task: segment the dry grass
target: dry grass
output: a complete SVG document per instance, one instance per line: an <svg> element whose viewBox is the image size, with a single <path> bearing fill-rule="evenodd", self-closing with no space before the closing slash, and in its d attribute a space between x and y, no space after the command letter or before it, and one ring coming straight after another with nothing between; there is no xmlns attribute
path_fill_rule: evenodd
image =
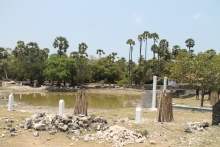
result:
<svg viewBox="0 0 220 147"><path fill-rule="evenodd" d="M197 100L196 99L195 95L194 97L188 98L173 98L173 103L182 105L193 106L200 106L201 102L201 99ZM204 99L204 106L207 107L211 107L210 102L208 99L208 96L205 96Z"/></svg>
<svg viewBox="0 0 220 147"><path fill-rule="evenodd" d="M114 111L108 111L101 113L93 113L87 115L95 115L93 116L103 115L107 118L109 126L114 124L122 126L134 131L147 130L148 134L148 138L146 138L145 143L135 143L126 146L130 147L134 146L136 147L151 146L166 147L170 146L174 147L183 146L190 146L194 147L207 146L219 146L220 138L220 126L210 126L206 131L193 133L188 133L184 132L184 127L183 127L186 122L200 122L204 120L211 122L212 120L212 112L196 112L180 110L173 109L173 115L174 119L170 122L165 122L163 123L157 122L157 112L144 109L143 108L142 115L143 124L135 124L135 108L124 108L122 109L118 109ZM54 135L49 135L47 131L40 131L40 137L34 137L33 135L34 129L32 132L22 129L18 136L13 137L9 137L9 130L0 129L0 135L6 131L6 135L4 138L0 138L0 147L20 147L18 146L27 147L65 147L70 146L70 142L74 144L73 146L86 147L94 147L113 146L113 144L106 141L100 145L98 140L93 141L85 142L81 139L77 141L70 140L73 135L60 132ZM7 117L14 117L15 123L14 121L13 126L15 126L17 121L24 122L24 118L30 117L33 113L14 111L8 112L4 106L5 104L0 101L0 118ZM192 98L174 98L173 103L192 106L199 106L201 102L194 97ZM8 125L2 120L0 120L0 127L2 128ZM119 121L123 118L129 118L128 123ZM209 102L206 96L204 104L205 106L209 106ZM156 143L156 145L150 145L149 140L154 140ZM81 136L87 133L91 134L96 132L87 132L83 131ZM49 142L46 138L50 138ZM116 122L112 120L118 120ZM124 90L126 91L131 92L128 90ZM139 91L133 91L136 92L141 92Z"/></svg>

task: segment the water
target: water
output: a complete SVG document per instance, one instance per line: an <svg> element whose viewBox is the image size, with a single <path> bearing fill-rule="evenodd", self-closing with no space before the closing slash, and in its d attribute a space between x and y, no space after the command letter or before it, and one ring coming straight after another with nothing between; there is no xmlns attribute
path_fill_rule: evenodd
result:
<svg viewBox="0 0 220 147"><path fill-rule="evenodd" d="M109 109L126 108L131 107L131 105L130 101L136 99L140 99L141 97L141 93L139 94L132 94L126 93L106 92L108 93L100 92L87 92L86 95L88 99L88 108L101 109ZM24 102L31 105L40 106L51 106L58 107L59 103L59 100L62 99L65 101L65 107L68 108L73 108L75 103L76 94L78 94L75 92L48 92L44 93L34 93L18 94L14 94L14 100L18 102Z"/></svg>

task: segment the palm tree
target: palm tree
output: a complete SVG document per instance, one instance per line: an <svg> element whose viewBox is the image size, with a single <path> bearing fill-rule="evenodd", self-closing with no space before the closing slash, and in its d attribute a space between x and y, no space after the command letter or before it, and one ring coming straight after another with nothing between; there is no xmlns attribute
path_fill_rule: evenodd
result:
<svg viewBox="0 0 220 147"><path fill-rule="evenodd" d="M33 42L31 42L27 44L25 50L26 48L25 52L26 50L26 56L30 57L28 58L35 57L38 55L39 55L39 50L40 50L37 43Z"/></svg>
<svg viewBox="0 0 220 147"><path fill-rule="evenodd" d="M135 41L131 40L133 39L128 39L126 43L127 44L129 44L130 45L129 52L129 86L131 84L132 80L131 78L130 80L130 59L132 63L132 56L133 46L132 45L135 45Z"/></svg>
<svg viewBox="0 0 220 147"><path fill-rule="evenodd" d="M174 58L175 60L177 56L180 49L181 49L179 45L174 45L172 49L172 54Z"/></svg>
<svg viewBox="0 0 220 147"><path fill-rule="evenodd" d="M144 34L144 41L146 41L145 50L145 60L147 60L147 38L151 38L151 34L147 31L144 31L143 36Z"/></svg>
<svg viewBox="0 0 220 147"><path fill-rule="evenodd" d="M156 47L155 44L159 38L158 34L156 33L152 33L151 35L151 39L152 37L154 41L154 46L152 47ZM153 52L153 58L155 58L155 54L156 48L152 50ZM151 49L152 49L152 48L151 47Z"/></svg>
<svg viewBox="0 0 220 147"><path fill-rule="evenodd" d="M79 48L78 46L79 52L78 50L80 58L88 57L88 53L87 55L86 51L88 47L86 44L87 43L81 42L83 43L79 44Z"/></svg>
<svg viewBox="0 0 220 147"><path fill-rule="evenodd" d="M19 58L25 54L26 47L24 42L23 41L19 41L18 40L17 45L13 51L12 50L12 55L13 55L17 58Z"/></svg>
<svg viewBox="0 0 220 147"><path fill-rule="evenodd" d="M62 54L67 51L67 50L69 46L69 44L66 38L61 36L56 38L55 39L53 44L54 48L58 48L58 53L60 56L60 58Z"/></svg>
<svg viewBox="0 0 220 147"><path fill-rule="evenodd" d="M9 54L7 50L1 47L0 48L0 60L2 60L3 65L2 63L3 66L6 78L7 81L8 79L6 68L6 65L5 58L6 60Z"/></svg>
<svg viewBox="0 0 220 147"><path fill-rule="evenodd" d="M49 49L48 48L44 48L43 51L46 59L47 58L48 58L49 53Z"/></svg>
<svg viewBox="0 0 220 147"><path fill-rule="evenodd" d="M71 52L70 54L70 57L74 58L76 62L78 60L79 56L79 52L73 51L75 52Z"/></svg>
<svg viewBox="0 0 220 147"><path fill-rule="evenodd" d="M195 43L195 41L191 38L190 38L185 41L186 45L189 49L189 52L192 52L190 49L194 47Z"/></svg>
<svg viewBox="0 0 220 147"><path fill-rule="evenodd" d="M96 55L97 54L99 54L99 58L101 58L101 54L105 54L105 52L101 49L97 49Z"/></svg>
<svg viewBox="0 0 220 147"><path fill-rule="evenodd" d="M139 72L138 76L139 82L138 82L140 85L140 72L141 58L141 54L142 42L145 37L143 34L139 34L141 35L138 35L138 39L140 42L140 52L139 65Z"/></svg>
<svg viewBox="0 0 220 147"><path fill-rule="evenodd" d="M160 51L159 51L163 58L164 59L166 60L167 59L169 54L168 53L169 42L165 39L162 39L159 44ZM158 53L158 57L159 59L159 55Z"/></svg>

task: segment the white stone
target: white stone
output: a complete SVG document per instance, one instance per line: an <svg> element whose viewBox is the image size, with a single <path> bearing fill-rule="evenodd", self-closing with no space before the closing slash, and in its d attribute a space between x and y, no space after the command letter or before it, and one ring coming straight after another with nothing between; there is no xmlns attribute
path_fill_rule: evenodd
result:
<svg viewBox="0 0 220 147"><path fill-rule="evenodd" d="M70 146L73 146L73 143L70 143Z"/></svg>
<svg viewBox="0 0 220 147"><path fill-rule="evenodd" d="M36 130L42 131L40 130L46 130L46 125L44 124L35 123L33 128Z"/></svg>
<svg viewBox="0 0 220 147"><path fill-rule="evenodd" d="M157 81L157 76L153 76L153 88L152 101L152 108L156 108L156 95Z"/></svg>
<svg viewBox="0 0 220 147"><path fill-rule="evenodd" d="M59 114L61 117L64 113L65 104L64 100L60 100L59 103Z"/></svg>
<svg viewBox="0 0 220 147"><path fill-rule="evenodd" d="M135 122L137 123L141 123L142 121L142 108L141 107L137 107L136 110L136 115Z"/></svg>
<svg viewBox="0 0 220 147"><path fill-rule="evenodd" d="M34 136L37 137L39 136L39 132L37 132L33 133Z"/></svg>
<svg viewBox="0 0 220 147"><path fill-rule="evenodd" d="M163 91L166 91L167 87L167 77L164 77L164 78Z"/></svg>
<svg viewBox="0 0 220 147"><path fill-rule="evenodd" d="M8 107L8 111L12 111L13 109L13 102L14 98L13 94L10 94L9 97Z"/></svg>

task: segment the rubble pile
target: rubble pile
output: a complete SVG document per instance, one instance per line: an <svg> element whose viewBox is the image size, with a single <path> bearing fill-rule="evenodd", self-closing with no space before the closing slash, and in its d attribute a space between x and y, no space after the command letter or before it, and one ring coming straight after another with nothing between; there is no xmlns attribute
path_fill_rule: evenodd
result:
<svg viewBox="0 0 220 147"><path fill-rule="evenodd" d="M204 120L205 121L199 122L187 122L184 126L185 132L189 132L192 133L196 131L203 131L207 128L205 127L209 127L209 122L208 122Z"/></svg>

